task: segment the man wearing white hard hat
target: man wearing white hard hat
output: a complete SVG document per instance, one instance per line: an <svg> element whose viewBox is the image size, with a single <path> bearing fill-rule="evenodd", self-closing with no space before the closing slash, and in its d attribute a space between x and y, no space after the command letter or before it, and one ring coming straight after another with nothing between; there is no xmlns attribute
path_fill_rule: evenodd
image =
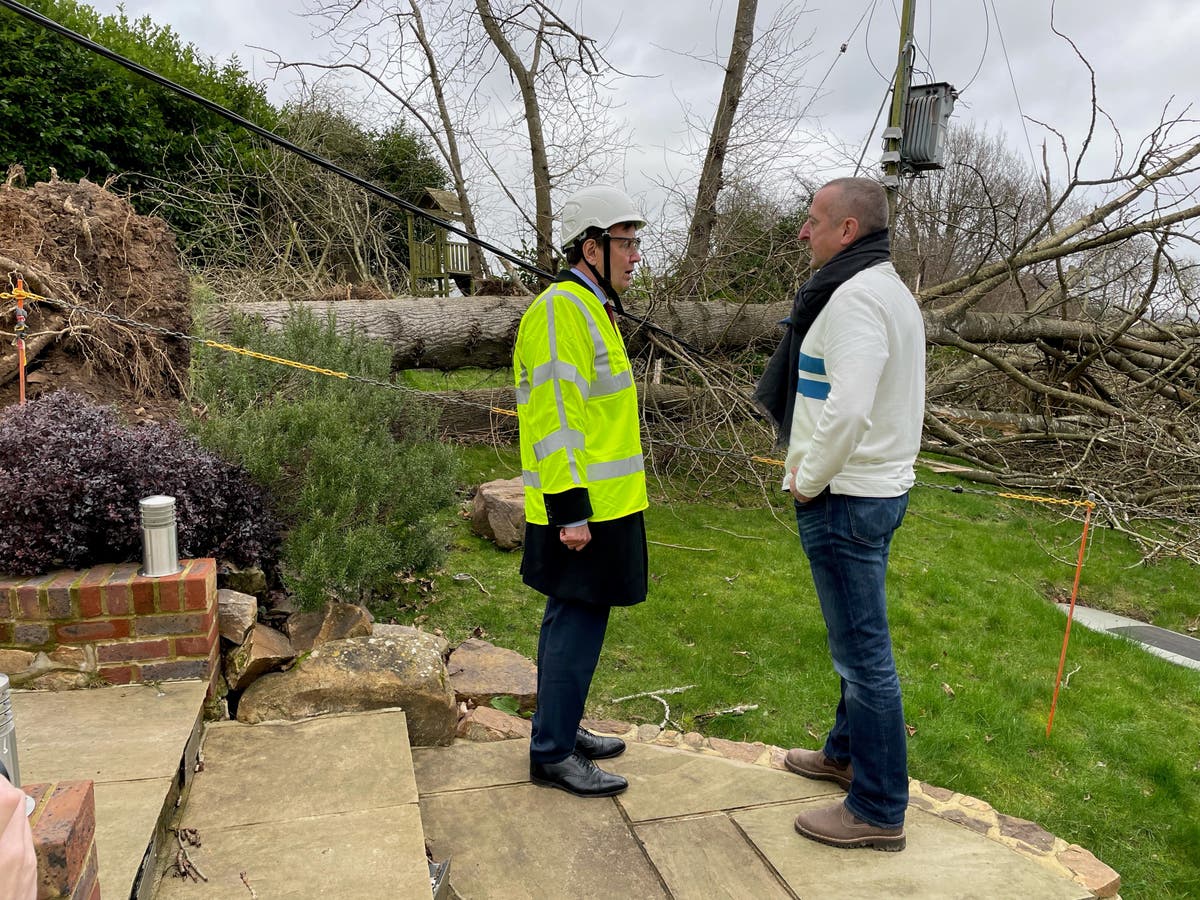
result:
<svg viewBox="0 0 1200 900"><path fill-rule="evenodd" d="M579 726L612 607L638 604L647 593L646 539L642 511L648 506L636 394L630 362L615 317L620 294L627 289L640 256L637 231L646 221L630 197L613 187L593 186L577 191L563 204L561 242L569 267L533 302L522 318L513 354L527 525L521 570L524 582L548 597L538 642L538 707L533 719L530 752L530 781L584 797L610 797L627 789L625 778L601 770L593 761L618 756L626 748L620 739L593 734Z"/></svg>

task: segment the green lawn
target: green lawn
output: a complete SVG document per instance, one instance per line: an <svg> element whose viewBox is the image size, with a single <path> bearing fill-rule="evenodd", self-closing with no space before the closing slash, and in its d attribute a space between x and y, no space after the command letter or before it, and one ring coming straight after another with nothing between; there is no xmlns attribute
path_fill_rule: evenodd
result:
<svg viewBox="0 0 1200 900"><path fill-rule="evenodd" d="M1121 873L1126 899L1200 896L1200 672L1166 663L1127 642L1074 627L1067 660L1070 685L1061 692L1052 737L1045 729L1066 619L1050 602L1070 595L1081 527L1064 509L918 486L893 547L889 584L893 636L910 728L910 774L925 781L984 799L1004 813L1034 820L1058 836L1088 848ZM679 486L656 485L648 520L652 585L647 603L615 611L588 707L593 716L660 722L663 707L651 698L612 704L613 697L692 684L696 687L669 698L672 718L681 728L736 740L817 747L832 719L838 686L826 650L824 628L785 496L737 488L699 503ZM471 534L466 519L455 517L451 555L428 596L399 619L441 629L456 644L480 627L488 640L533 657L543 601L519 582L519 554L502 552ZM1079 603L1120 612L1181 632L1200 625L1200 572L1180 560L1144 567L1126 537L1099 528L1090 537ZM513 450L466 449L462 452L472 481L514 476L519 470ZM759 708L741 716L704 716L746 703ZM953 483L919 470L921 482Z"/></svg>

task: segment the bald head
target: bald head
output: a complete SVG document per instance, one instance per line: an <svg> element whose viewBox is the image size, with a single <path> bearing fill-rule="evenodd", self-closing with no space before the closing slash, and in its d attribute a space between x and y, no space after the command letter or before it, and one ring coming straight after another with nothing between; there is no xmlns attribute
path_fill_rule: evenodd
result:
<svg viewBox="0 0 1200 900"><path fill-rule="evenodd" d="M808 242L812 267L817 270L835 256L859 240L888 227L889 210L886 193L880 185L870 179L856 178L842 178L830 182L817 191L811 202L807 218L798 235L799 240Z"/></svg>
<svg viewBox="0 0 1200 900"><path fill-rule="evenodd" d="M858 223L857 237L861 238L888 227L889 217L888 195L882 185L870 178L848 178L833 179L822 188L822 192L829 195L835 215L839 218L855 218Z"/></svg>

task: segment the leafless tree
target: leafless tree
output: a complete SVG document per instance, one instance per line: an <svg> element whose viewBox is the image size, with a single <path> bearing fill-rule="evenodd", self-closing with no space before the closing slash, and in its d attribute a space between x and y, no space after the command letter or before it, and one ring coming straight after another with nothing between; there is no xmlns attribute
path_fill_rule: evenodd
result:
<svg viewBox="0 0 1200 900"><path fill-rule="evenodd" d="M683 294L695 295L697 275L709 255L711 238L716 219L716 203L722 184L727 147L741 97L746 69L754 39L754 31L758 0L739 0L730 50L725 68L725 76L700 176L687 243L681 266Z"/></svg>
<svg viewBox="0 0 1200 900"><path fill-rule="evenodd" d="M534 235L533 256L539 268L550 271L555 263L553 192L604 174L608 179L621 142L621 127L607 113L609 102L602 90L610 70L599 43L545 2L496 0L326 0L316 10L336 51L332 60L280 63L304 70L357 72L376 93L417 121L436 144L453 179L467 230L477 234L478 206L490 198L511 204ZM513 166L514 135L524 133L524 164ZM512 170L531 173L513 183Z"/></svg>
<svg viewBox="0 0 1200 900"><path fill-rule="evenodd" d="M709 298L720 295L729 281L730 261L741 254L741 240L732 236L731 227L747 209L767 203L777 208L794 207L794 190L787 173L781 173L777 161L815 139L802 130L813 91L801 83L810 58L802 24L803 5L782 3L768 22L758 21L758 0L739 0L727 55L700 60L723 70L722 89L711 115L688 107L682 110L687 135L705 140L696 148L700 174L693 187L690 178L664 187L688 221L683 253L665 253L665 268L670 274L670 290L672 297ZM729 189L735 196L722 196Z"/></svg>

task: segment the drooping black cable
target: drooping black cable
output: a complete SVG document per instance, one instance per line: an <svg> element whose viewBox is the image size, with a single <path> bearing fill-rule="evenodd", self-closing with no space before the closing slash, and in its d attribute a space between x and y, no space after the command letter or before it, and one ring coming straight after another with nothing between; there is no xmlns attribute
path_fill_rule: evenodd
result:
<svg viewBox="0 0 1200 900"><path fill-rule="evenodd" d="M461 237L547 281L553 280L553 275L461 228L431 213L266 129L212 101L119 54L14 0L0 0L1 6L111 61L198 104L266 140L302 157L317 166L347 179L361 188ZM703 356L704 353L671 332L619 308L619 315L674 341L690 352Z"/></svg>
<svg viewBox="0 0 1200 900"><path fill-rule="evenodd" d="M502 249L380 187L256 124L242 116L196 93L72 30L14 0L0 0L0 5L42 26L63 36L85 48L202 106L214 113L248 130L266 140L302 157L312 163L352 182L363 189L468 240L498 256L546 280L551 280L553 276L508 251Z"/></svg>

